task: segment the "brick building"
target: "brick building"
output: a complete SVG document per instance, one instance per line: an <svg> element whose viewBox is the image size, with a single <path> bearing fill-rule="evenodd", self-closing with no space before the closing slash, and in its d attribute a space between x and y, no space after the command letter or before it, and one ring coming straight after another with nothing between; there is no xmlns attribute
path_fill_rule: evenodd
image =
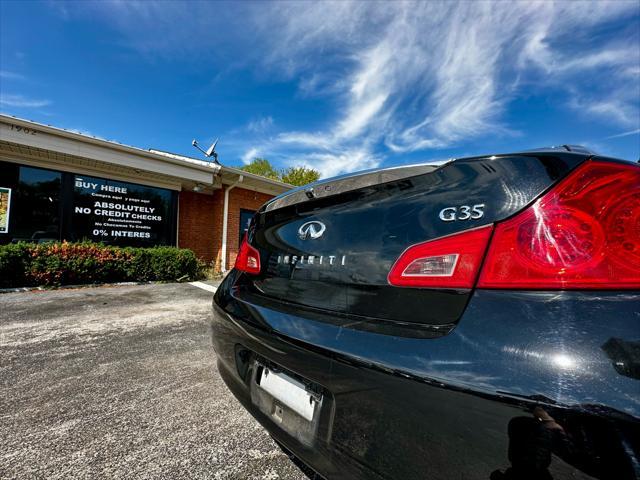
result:
<svg viewBox="0 0 640 480"><path fill-rule="evenodd" d="M218 269L225 271L233 265L244 228L254 212L267 200L292 188L287 184L214 163L161 151L141 149L0 114L0 206L4 206L0 220L0 244L19 241L90 240L119 245L145 246L172 245L191 249L203 260L215 263Z"/></svg>
<svg viewBox="0 0 640 480"><path fill-rule="evenodd" d="M200 257L208 261L214 260L220 266L222 251L223 211L224 194L222 190L216 190L210 195L204 196L200 193L181 191L179 197L180 211L178 229L178 245L191 249ZM229 245L228 254L228 264L231 265L235 262L235 258L240 240L241 213L245 211L253 213L263 204L274 196L259 191L236 187L229 193L228 232L227 241ZM219 235L211 236L211 232L219 232Z"/></svg>

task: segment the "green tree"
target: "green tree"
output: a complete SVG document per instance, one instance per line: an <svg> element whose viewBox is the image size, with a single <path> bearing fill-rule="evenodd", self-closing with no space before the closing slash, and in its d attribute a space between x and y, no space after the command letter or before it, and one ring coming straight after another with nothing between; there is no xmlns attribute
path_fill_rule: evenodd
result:
<svg viewBox="0 0 640 480"><path fill-rule="evenodd" d="M300 167L290 167L281 171L281 181L297 186L305 185L317 181L320 177L320 173L313 169L302 166Z"/></svg>
<svg viewBox="0 0 640 480"><path fill-rule="evenodd" d="M255 158L248 164L239 168L242 170L251 173L263 176L269 178L277 180L281 180L281 176L279 172L273 167L267 159L261 158Z"/></svg>
<svg viewBox="0 0 640 480"><path fill-rule="evenodd" d="M317 181L320 177L320 173L313 169L302 166L300 167L291 167L278 171L267 159L261 158L255 158L248 164L240 167L241 170L273 179L285 182L295 186L300 186Z"/></svg>

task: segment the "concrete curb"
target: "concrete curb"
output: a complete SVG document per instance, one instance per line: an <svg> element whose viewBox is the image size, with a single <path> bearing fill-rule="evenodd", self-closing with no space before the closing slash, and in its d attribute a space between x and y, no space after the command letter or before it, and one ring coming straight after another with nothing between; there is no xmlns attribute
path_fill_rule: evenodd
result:
<svg viewBox="0 0 640 480"><path fill-rule="evenodd" d="M214 293L220 281L214 280L217 284L211 285L204 283L210 280L200 281L195 281L191 282L175 280L173 281L157 281L135 282L98 283L94 284L87 284L69 285L42 287L20 287L0 289L0 294L26 292L41 292L59 290L74 289L110 287L145 285L158 284L156 285L175 283L188 284Z"/></svg>
<svg viewBox="0 0 640 480"><path fill-rule="evenodd" d="M171 282L119 282L115 283L106 283L90 284L68 285L44 287L21 287L0 289L0 294L8 293L29 292L74 289L91 288L117 286L129 286L150 284L157 283L173 283Z"/></svg>

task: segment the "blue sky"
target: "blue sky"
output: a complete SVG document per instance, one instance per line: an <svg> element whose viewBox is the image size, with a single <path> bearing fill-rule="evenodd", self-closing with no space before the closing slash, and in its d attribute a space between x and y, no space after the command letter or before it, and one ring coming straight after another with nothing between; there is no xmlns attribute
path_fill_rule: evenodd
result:
<svg viewBox="0 0 640 480"><path fill-rule="evenodd" d="M0 110L4 113L137 146L199 156L190 143L196 137L203 145L220 136L219 151L222 164L239 165L256 155L267 158L280 167L308 164L327 176L367 168L568 143L583 144L604 154L636 160L640 157L640 2L467 2L457 3L349 2L153 2L46 2L1 0L0 5Z"/></svg>

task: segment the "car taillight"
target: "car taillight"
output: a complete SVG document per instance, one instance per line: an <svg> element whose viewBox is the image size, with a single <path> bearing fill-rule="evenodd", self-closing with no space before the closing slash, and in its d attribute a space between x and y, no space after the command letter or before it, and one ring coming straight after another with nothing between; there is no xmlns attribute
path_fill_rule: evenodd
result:
<svg viewBox="0 0 640 480"><path fill-rule="evenodd" d="M634 165L594 161L587 161L531 206L514 217L496 225L478 283L478 288L517 289L619 289L640 288L640 168Z"/></svg>
<svg viewBox="0 0 640 480"><path fill-rule="evenodd" d="M480 265L486 249L488 241L491 235L492 226L486 226L443 237L411 246L400 256L393 266L388 276L388 281L391 285L409 287L454 288L472 288L476 280Z"/></svg>
<svg viewBox="0 0 640 480"><path fill-rule="evenodd" d="M252 274L260 274L260 255L258 251L248 243L247 234L245 234L239 250L235 263L235 269Z"/></svg>

